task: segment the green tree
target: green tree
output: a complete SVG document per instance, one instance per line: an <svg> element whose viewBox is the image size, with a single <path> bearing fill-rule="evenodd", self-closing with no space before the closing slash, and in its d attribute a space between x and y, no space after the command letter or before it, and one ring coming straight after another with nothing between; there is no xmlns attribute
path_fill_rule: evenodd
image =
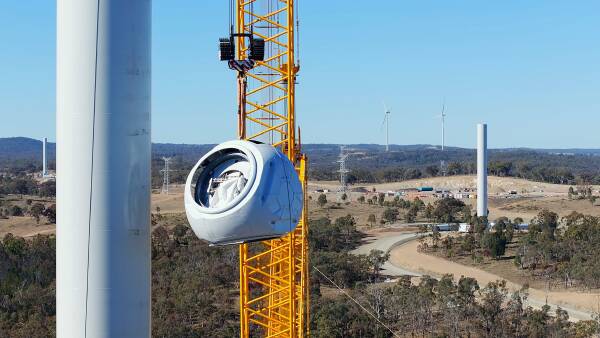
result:
<svg viewBox="0 0 600 338"><path fill-rule="evenodd" d="M383 206L385 199L385 194L383 193L379 193L378 196L378 204L381 206Z"/></svg>
<svg viewBox="0 0 600 338"><path fill-rule="evenodd" d="M480 292L481 303L477 306L476 306L479 318L479 325L486 337L497 337L501 336L502 324L501 324L503 308L502 307L508 293L506 285L506 281L497 281L495 282L491 282L482 290Z"/></svg>
<svg viewBox="0 0 600 338"><path fill-rule="evenodd" d="M389 223L393 223L397 220L399 213L399 211L395 208L386 208L386 209L383 213L382 218L383 220Z"/></svg>
<svg viewBox="0 0 600 338"><path fill-rule="evenodd" d="M432 240L432 247L434 248L438 248L438 245L441 238L441 235L439 230L437 226L433 225L435 226L432 226L432 232L431 236Z"/></svg>
<svg viewBox="0 0 600 338"><path fill-rule="evenodd" d="M358 202L362 204L363 203L365 202L365 197L366 196L363 195L359 196L357 200L358 200Z"/></svg>
<svg viewBox="0 0 600 338"><path fill-rule="evenodd" d="M23 209L20 207L16 205L14 205L10 207L10 212L11 216L23 216Z"/></svg>
<svg viewBox="0 0 600 338"><path fill-rule="evenodd" d="M482 240L482 244L485 249L489 252L490 256L496 259L504 255L506 249L507 241L506 237L502 231L489 231L485 233L485 234Z"/></svg>
<svg viewBox="0 0 600 338"><path fill-rule="evenodd" d="M472 253L474 249L475 251L476 245L475 237L471 234L472 233L468 233L464 236L463 236L460 248L463 252Z"/></svg>
<svg viewBox="0 0 600 338"><path fill-rule="evenodd" d="M425 208L424 215L427 220L431 221L433 218L434 209L430 202L429 202Z"/></svg>
<svg viewBox="0 0 600 338"><path fill-rule="evenodd" d="M448 223L455 223L457 220L457 214L462 211L465 206L464 202L453 198L444 198L436 201L435 206L433 213L434 219L439 222Z"/></svg>
<svg viewBox="0 0 600 338"><path fill-rule="evenodd" d="M416 221L417 213L416 209L411 207L407 212L405 215L405 219L407 223L413 223Z"/></svg>
<svg viewBox="0 0 600 338"><path fill-rule="evenodd" d="M341 217L340 217L336 219L334 224L341 230L344 235L346 243L348 243L352 240L353 236L353 235L356 231L356 221L354 217L352 215L348 214L348 215Z"/></svg>
<svg viewBox="0 0 600 338"><path fill-rule="evenodd" d="M48 182L43 182L39 187L38 195L41 197L52 197L56 196L56 182L54 181L46 181Z"/></svg>
<svg viewBox="0 0 600 338"><path fill-rule="evenodd" d="M576 193L573 187L571 185L568 190L568 198L569 200L573 199L573 197Z"/></svg>
<svg viewBox="0 0 600 338"><path fill-rule="evenodd" d="M325 194L321 194L318 196L317 203L321 208L325 206L328 203L327 198Z"/></svg>
<svg viewBox="0 0 600 338"><path fill-rule="evenodd" d="M417 212L423 210L424 206L425 208L425 203L420 199L418 197L416 198L415 198L411 205L411 207L416 209Z"/></svg>
<svg viewBox="0 0 600 338"><path fill-rule="evenodd" d="M557 213L545 209L540 211L536 217L532 221L529 230L530 234L541 233L547 238L551 239L555 239L555 232L558 226L559 217Z"/></svg>
<svg viewBox="0 0 600 338"><path fill-rule="evenodd" d="M39 224L40 220L40 218L45 210L45 206L43 204L39 203L36 203L31 206L30 211L31 216L36 220L36 224Z"/></svg>
<svg viewBox="0 0 600 338"><path fill-rule="evenodd" d="M44 210L43 215L43 216L47 218L48 222L53 224L56 223L56 204L52 204Z"/></svg>
<svg viewBox="0 0 600 338"><path fill-rule="evenodd" d="M389 252L384 252L380 250L372 249L367 257L372 269L373 277L373 281L377 281L379 277L379 273L384 263L389 260L390 256Z"/></svg>
<svg viewBox="0 0 600 338"><path fill-rule="evenodd" d="M376 216L374 214L370 214L368 217L367 221L372 225L370 226L374 226L376 222Z"/></svg>

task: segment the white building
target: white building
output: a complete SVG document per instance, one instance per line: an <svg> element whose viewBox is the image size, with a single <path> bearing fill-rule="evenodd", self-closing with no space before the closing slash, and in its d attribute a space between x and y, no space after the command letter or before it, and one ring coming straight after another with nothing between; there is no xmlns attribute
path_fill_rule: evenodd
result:
<svg viewBox="0 0 600 338"><path fill-rule="evenodd" d="M460 223L459 226L459 230L457 230L461 233L467 233L471 231L472 225L471 225L467 223Z"/></svg>

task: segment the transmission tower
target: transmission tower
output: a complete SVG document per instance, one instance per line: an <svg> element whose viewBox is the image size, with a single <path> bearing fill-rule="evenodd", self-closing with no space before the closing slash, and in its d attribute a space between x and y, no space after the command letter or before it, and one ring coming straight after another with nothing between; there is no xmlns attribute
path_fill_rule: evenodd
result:
<svg viewBox="0 0 600 338"><path fill-rule="evenodd" d="M163 184L161 192L168 195L169 193L169 172L171 171L169 167L170 162L172 158L168 157L163 157L164 164L164 168L160 171L163 172Z"/></svg>
<svg viewBox="0 0 600 338"><path fill-rule="evenodd" d="M340 185L337 191L338 195L338 199L341 199L341 196L346 193L348 189L347 184L347 173L350 171L346 167L346 160L350 154L346 150L346 146L340 146L340 153L337 161L339 164L339 168L338 172L340 175Z"/></svg>

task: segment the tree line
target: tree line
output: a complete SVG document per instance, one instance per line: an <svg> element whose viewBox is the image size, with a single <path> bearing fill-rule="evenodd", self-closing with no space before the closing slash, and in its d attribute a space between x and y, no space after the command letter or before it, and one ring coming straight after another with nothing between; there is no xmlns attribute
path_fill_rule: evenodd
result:
<svg viewBox="0 0 600 338"><path fill-rule="evenodd" d="M560 308L553 312L547 305L538 310L526 305L527 289L509 294L505 281L497 281L481 287L475 279L462 277L456 281L451 275L445 275L439 280L424 275L417 284L408 277L403 277L392 283L382 283L386 277L381 275L381 266L389 257L389 253L373 250L367 255L353 255L348 252L356 248L362 235L356 229L352 216L337 218L334 222L326 218L311 220L309 228L309 242L311 246L311 262L314 266L311 275L311 336L324 338L351 337L510 337L591 337L598 333L599 326L597 321L584 321L570 323L568 314ZM454 201L448 200L435 207L452 208ZM342 287L346 293L322 291ZM331 281L324 277L320 272L327 276Z"/></svg>
<svg viewBox="0 0 600 338"><path fill-rule="evenodd" d="M56 197L56 183L52 180L43 182L39 182L32 178L31 175L0 175L0 196L9 194L18 195L33 195L41 197Z"/></svg>
<svg viewBox="0 0 600 338"><path fill-rule="evenodd" d="M556 213L543 209L531 223L528 232L520 239L518 251L515 257L515 263L518 267L548 280L550 285L562 286L566 288L577 287L588 290L600 288L600 236L600 217L586 215L574 212L560 219Z"/></svg>
<svg viewBox="0 0 600 338"><path fill-rule="evenodd" d="M574 185L581 184L600 184L600 173L594 169L581 171L570 168L568 164L563 162L561 167L544 166L540 163L533 164L525 161L521 162L503 161L490 161L488 168L488 174L496 176L520 178L539 182ZM347 183L352 184L360 184L383 183L442 176L444 173L439 165L430 165L421 167L394 167L379 169L353 168L347 175ZM476 175L476 162L449 162L445 169L445 175ZM328 168L311 167L310 176L312 180L338 180L339 176L335 168L327 169Z"/></svg>
<svg viewBox="0 0 600 338"><path fill-rule="evenodd" d="M349 252L356 248L364 235L356 229L356 222L350 214L336 219L320 218L309 221L311 312L311 337L391 337L395 336L448 337L590 337L598 332L598 323L594 321L569 322L567 313L560 309L553 313L549 308L535 309L525 306L526 290L510 294L504 282L499 281L482 286L469 277L455 280L449 275L438 280L425 276L416 283L405 277L391 283L382 283L387 277L380 272L389 254L375 250L366 255L354 255ZM233 337L239 335L239 313L237 299L239 285L237 246L212 247L194 236L183 215L155 216L152 236L152 336L157 337ZM53 236L36 236L30 241L7 234L0 242L0 337L46 337L55 335L55 240ZM315 269L322 272L364 307L365 311L343 293L324 291L337 288ZM587 226L569 236L577 237L587 233ZM578 218L576 223L588 224ZM545 227L539 233L549 232Z"/></svg>
<svg viewBox="0 0 600 338"><path fill-rule="evenodd" d="M512 259L516 268L527 272L531 276L546 281L549 288L557 287L593 290L600 288L600 231L600 218L575 212L561 218L557 213L544 209L531 221L527 230L522 230L518 227L524 220L518 217L513 220L501 216L491 227L486 218L472 216L468 221L471 225L469 233L441 238L439 232L433 231L430 242L423 241L419 248L424 251L440 252L449 258L460 256L470 257L476 262L482 262L486 257L492 259ZM516 252L506 253L509 245L516 247Z"/></svg>

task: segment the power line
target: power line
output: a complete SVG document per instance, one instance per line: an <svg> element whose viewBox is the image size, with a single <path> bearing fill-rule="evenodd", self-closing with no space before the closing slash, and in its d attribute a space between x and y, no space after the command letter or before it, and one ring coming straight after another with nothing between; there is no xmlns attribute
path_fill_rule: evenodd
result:
<svg viewBox="0 0 600 338"><path fill-rule="evenodd" d="M391 333L394 337L396 337L400 338L401 337L397 334L389 327L385 324L383 322L367 309L348 293L322 272L315 266L313 266L313 270L314 269L318 272L333 285L350 299L359 306L362 310L368 314Z"/></svg>

